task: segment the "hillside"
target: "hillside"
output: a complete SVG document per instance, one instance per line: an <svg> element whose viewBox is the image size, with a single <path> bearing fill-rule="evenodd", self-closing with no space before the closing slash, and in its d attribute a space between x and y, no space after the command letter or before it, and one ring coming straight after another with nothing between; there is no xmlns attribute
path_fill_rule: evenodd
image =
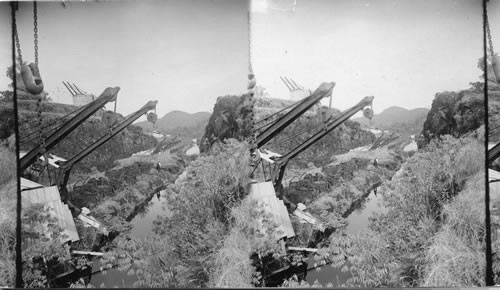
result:
<svg viewBox="0 0 500 290"><path fill-rule="evenodd" d="M422 108L417 108L409 110L401 107L394 106L384 110L380 113L373 116L373 126L383 130L390 130L403 132L412 135L417 135L421 132L423 124L430 109ZM357 118L352 120L359 123L363 126L370 126L369 120L362 118Z"/></svg>
<svg viewBox="0 0 500 290"><path fill-rule="evenodd" d="M143 128L144 132L151 132L155 129L161 133L166 134L176 135L181 137L194 138L200 139L208 122L211 114L207 112L200 112L192 114L177 110L165 114L162 118L159 118L156 124L157 128L153 128L152 124L146 121L135 123L136 126Z"/></svg>
<svg viewBox="0 0 500 290"><path fill-rule="evenodd" d="M100 170L106 170L112 167L114 160L127 157L134 153L149 149L157 145L157 141L154 137L144 134L141 128L131 125L98 148L92 153L76 164L74 172L88 172L93 166ZM103 125L99 111L81 124L53 148L48 152L64 158L69 159L106 133L108 129ZM36 110L36 101L32 100L20 100L18 114L19 118L20 146L20 151L28 151L39 142L38 127L38 120ZM49 125L60 119L76 109L78 107L70 105L44 101L41 106L43 126ZM60 126L61 122L43 129L46 135L50 134L49 129L55 126ZM117 113L118 120L124 117Z"/></svg>

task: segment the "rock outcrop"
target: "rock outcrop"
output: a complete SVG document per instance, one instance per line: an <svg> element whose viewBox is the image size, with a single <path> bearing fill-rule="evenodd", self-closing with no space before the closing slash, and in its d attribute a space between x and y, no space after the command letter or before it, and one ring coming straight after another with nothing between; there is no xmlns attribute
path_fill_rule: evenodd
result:
<svg viewBox="0 0 500 290"><path fill-rule="evenodd" d="M218 141L222 141L231 138L239 140L245 140L251 136L253 127L253 103L254 101L249 94L238 96L224 96L218 98L214 107L212 115L211 115L200 143L200 152L207 152L214 143Z"/></svg>
<svg viewBox="0 0 500 290"><path fill-rule="evenodd" d="M484 94L471 90L465 90L458 92L447 92L437 93L433 102L430 110L424 123L422 134L422 138L419 143L419 149L430 142L433 138L437 138L444 135L450 135L458 137L470 132L474 131L484 124L485 115L484 102Z"/></svg>

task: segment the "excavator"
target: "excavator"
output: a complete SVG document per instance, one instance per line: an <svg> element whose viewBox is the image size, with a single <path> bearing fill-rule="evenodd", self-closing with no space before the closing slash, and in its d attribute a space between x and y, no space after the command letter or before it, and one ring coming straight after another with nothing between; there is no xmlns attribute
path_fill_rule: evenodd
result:
<svg viewBox="0 0 500 290"><path fill-rule="evenodd" d="M112 88L108 86L104 91L97 99L87 105L84 109L80 110L77 114L65 123L46 138L44 146L43 147L40 143L33 148L25 155L21 157L19 162L21 171L22 172L35 163L39 156L43 156L46 152L51 149L61 141L76 128L106 104L106 103L115 101L120 88L116 87Z"/></svg>
<svg viewBox="0 0 500 290"><path fill-rule="evenodd" d="M77 154L69 160L64 162L60 162L59 169L56 179L56 184L58 187L62 197L63 202L65 202L74 209L77 208L71 204L71 197L67 189L67 185L70 173L74 165L90 154L99 147L105 143L123 130L144 114L148 114L148 120L154 118L148 112L156 109L157 101L149 101L140 109L127 117L121 122L110 129L109 133L104 135L92 144Z"/></svg>

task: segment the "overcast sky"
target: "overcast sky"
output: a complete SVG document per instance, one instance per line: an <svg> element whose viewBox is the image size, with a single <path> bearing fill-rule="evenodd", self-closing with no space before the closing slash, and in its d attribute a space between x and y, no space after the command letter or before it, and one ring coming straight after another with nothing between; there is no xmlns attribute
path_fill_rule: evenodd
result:
<svg viewBox="0 0 500 290"><path fill-rule="evenodd" d="M336 81L333 106L342 109L348 108L367 95L375 96L374 108L377 113L390 106L401 106L407 108L430 107L436 92L462 90L479 79L478 58L482 56L482 12L480 0L427 0L423 1L403 0L252 0L252 63L258 84L266 88L272 97L289 98L289 92L281 82L280 76L291 77L301 85L313 90L323 81ZM248 56L247 2L224 0L179 0L175 1L103 1L96 3L72 2L64 9L59 2L39 3L40 66L47 90L55 102L71 103L71 97L60 81L65 80L73 82L85 90L98 95L108 86L121 86L117 110L125 114L131 113L149 100L159 99L158 112L160 116L172 110L182 110L188 112L211 111L218 95L245 93ZM18 18L23 54L26 60L33 61L32 3L21 3ZM500 49L500 0L490 0L488 6L495 50ZM10 61L10 40L0 47L0 90L6 89L8 82L4 72ZM10 39L10 16L8 3L2 2L0 6L0 34L3 39Z"/></svg>
<svg viewBox="0 0 500 290"><path fill-rule="evenodd" d="M72 81L82 89L98 96L108 87L119 86L117 110L126 115L137 110L149 100L158 100L157 112L160 117L172 110L181 110L191 113L202 111L212 111L217 97L228 94L246 93L248 60L248 2L244 0L235 1L225 0L178 0L174 1L128 1L70 2L65 9L60 2L39 2L39 65L46 89L54 102L72 103L71 96L60 81ZM17 14L23 58L33 62L33 27L32 2L23 2ZM0 20L8 19L8 9L2 9ZM0 56L9 55L7 46L2 46ZM2 35L10 34L5 25L0 25ZM6 89L8 81L2 79L2 89ZM8 8L8 4L1 7Z"/></svg>
<svg viewBox="0 0 500 290"><path fill-rule="evenodd" d="M367 95L375 96L374 109L377 113L390 106L399 106L407 108L425 107L430 108L436 92L461 90L468 88L470 82L479 81L480 70L476 67L478 60L482 55L482 0L442 0L438 1L390 0L275 0L271 1L253 0L252 5L252 62L258 85L265 87L272 97L289 97L289 92L278 76L291 77L302 86L314 90L324 81L336 81L336 86L333 91L333 107L346 110ZM498 7L498 0L491 0L496 6L490 13L493 34L500 35L500 23ZM500 37L496 37L496 47L500 49Z"/></svg>

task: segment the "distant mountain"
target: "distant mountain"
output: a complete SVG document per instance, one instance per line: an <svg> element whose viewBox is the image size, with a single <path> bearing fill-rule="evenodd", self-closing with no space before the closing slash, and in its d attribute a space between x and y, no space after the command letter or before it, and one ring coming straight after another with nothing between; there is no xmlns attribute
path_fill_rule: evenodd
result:
<svg viewBox="0 0 500 290"><path fill-rule="evenodd" d="M164 134L172 134L177 136L201 139L205 128L212 113L204 112L200 112L192 114L177 110L165 114L162 118L159 118L156 124L158 128L153 128L153 124L146 121L135 123L134 125L143 128L144 132L149 132L156 130Z"/></svg>
<svg viewBox="0 0 500 290"><path fill-rule="evenodd" d="M410 110L400 107L394 106L386 109L379 114L375 114L373 118L373 126L383 130L396 130L411 134L418 134L422 131L423 125L430 109L424 108L418 108ZM370 126L369 120L365 118L357 118L352 120L358 122L364 126Z"/></svg>

